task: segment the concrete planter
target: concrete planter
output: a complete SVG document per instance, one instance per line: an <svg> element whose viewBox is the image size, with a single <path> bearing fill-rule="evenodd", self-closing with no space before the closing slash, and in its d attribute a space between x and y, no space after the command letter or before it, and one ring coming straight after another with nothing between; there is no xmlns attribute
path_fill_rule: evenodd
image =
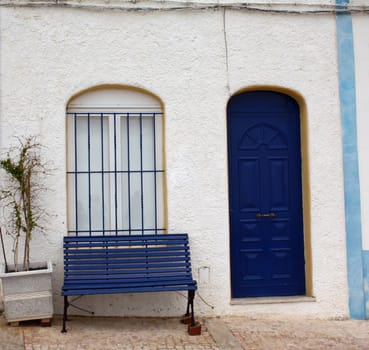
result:
<svg viewBox="0 0 369 350"><path fill-rule="evenodd" d="M11 323L28 320L51 320L53 313L52 288L51 277L52 279L52 265L50 261L47 263L37 263L31 264L31 270L20 272L9 272L5 273L5 265L0 265L0 277L2 285L4 312L6 320Z"/></svg>

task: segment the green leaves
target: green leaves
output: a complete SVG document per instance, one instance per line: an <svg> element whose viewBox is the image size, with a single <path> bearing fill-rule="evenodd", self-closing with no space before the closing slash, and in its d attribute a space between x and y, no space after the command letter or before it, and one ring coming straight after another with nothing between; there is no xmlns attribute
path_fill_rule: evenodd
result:
<svg viewBox="0 0 369 350"><path fill-rule="evenodd" d="M18 262L18 252L19 242L22 238L24 241L23 266L26 271L29 266L29 245L34 228L39 227L37 220L40 216L40 208L35 203L36 194L40 189L35 181L35 175L45 174L45 169L40 158L40 150L41 146L32 135L18 140L20 145L11 148L4 159L0 159L0 167L5 171L8 176L8 181L5 188L0 191L0 200L9 213L9 219L13 228L12 236L14 240L14 260L16 266Z"/></svg>
<svg viewBox="0 0 369 350"><path fill-rule="evenodd" d="M22 179L23 171L22 166L23 165L18 163L18 164L14 162L9 158L6 159L1 161L0 164L1 166L4 170L18 181L20 182Z"/></svg>

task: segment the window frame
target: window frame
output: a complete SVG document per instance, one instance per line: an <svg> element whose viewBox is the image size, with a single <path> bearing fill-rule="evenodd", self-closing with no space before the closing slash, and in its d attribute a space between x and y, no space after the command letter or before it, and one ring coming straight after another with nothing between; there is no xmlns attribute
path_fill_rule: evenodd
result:
<svg viewBox="0 0 369 350"><path fill-rule="evenodd" d="M67 112L67 180L68 202L68 235L75 235L157 234L166 232L165 174L164 147L164 114L160 103L149 105L146 101L140 106L136 103L133 107L129 107L125 102L111 106L87 103L85 96L81 104L77 99L68 105ZM91 118L100 118L101 132L101 171L91 170ZM101 228L92 223L92 202L91 198L92 190L91 176L101 176L101 216ZM78 122L81 118L85 118L87 127L87 157L88 169L80 171L78 163L79 156L77 147L78 141ZM152 121L153 159L153 169L146 169L143 164L143 153L144 135L143 120L148 123L150 117ZM131 160L130 145L131 134L130 125L134 119L138 120L139 130L139 146L140 164L139 169L130 168L129 164ZM83 227L80 223L79 190L78 183L84 175L86 178L88 191L87 208L88 225ZM140 186L140 215L141 225L132 224L133 214L137 214L137 205L133 210L131 193L132 189L131 181L138 173ZM152 174L153 189L147 190L152 192L154 211L153 226L146 226L145 208L148 204L144 188L145 178L150 179ZM104 124L108 124L109 168L105 170L104 157ZM122 156L125 151L128 163L127 169L117 167L117 158ZM110 202L108 206L110 220L106 220L106 209L105 194L109 190ZM128 213L123 214L123 204L118 205L118 199L128 202ZM127 180L127 192L123 194L122 183L125 176ZM142 95L143 99L152 97L137 91L136 95ZM123 132L125 132L126 144L121 144ZM109 185L105 186L105 175L109 178ZM126 125L125 131L121 127L122 120ZM83 208L86 208L86 199L84 199ZM123 221L128 214L128 223ZM75 164L71 168L71 163Z"/></svg>

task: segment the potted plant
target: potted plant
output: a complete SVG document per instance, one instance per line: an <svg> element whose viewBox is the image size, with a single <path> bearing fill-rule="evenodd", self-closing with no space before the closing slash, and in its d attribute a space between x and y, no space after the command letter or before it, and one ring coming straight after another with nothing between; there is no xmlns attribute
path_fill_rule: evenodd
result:
<svg viewBox="0 0 369 350"><path fill-rule="evenodd" d="M39 319L45 324L49 324L53 314L52 289L51 281L52 263L30 263L30 245L33 234L42 232L42 220L45 213L37 201L40 194L44 189L42 179L45 174L45 167L40 158L40 150L41 146L33 136L18 138L18 144L10 149L4 158L0 159L0 167L3 171L2 176L2 189L0 189L0 203L3 209L4 226L6 231L5 237L0 227L0 236L4 263L0 267L0 278L2 283L4 314L9 323L15 323L26 320ZM4 238L12 238L12 244L5 244ZM8 258L10 254L14 257L12 263L8 263ZM7 250L10 245L11 249Z"/></svg>

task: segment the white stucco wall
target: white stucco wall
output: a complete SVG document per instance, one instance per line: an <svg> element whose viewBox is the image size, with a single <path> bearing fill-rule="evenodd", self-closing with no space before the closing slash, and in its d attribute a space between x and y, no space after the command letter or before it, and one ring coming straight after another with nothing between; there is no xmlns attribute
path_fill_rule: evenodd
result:
<svg viewBox="0 0 369 350"><path fill-rule="evenodd" d="M12 136L33 133L40 135L40 141L48 147L45 156L53 161L53 174L49 178L50 192L44 196L51 215L49 232L46 238L35 237L33 242L36 259L51 258L55 264L54 290L57 313L61 311L60 287L62 282L62 238L66 233L66 179L65 110L69 99L82 90L102 84L118 84L142 88L161 98L165 111L168 210L169 232L189 232L195 277L199 278L199 293L214 309L207 306L197 298L196 309L203 314L300 314L317 317L348 317L341 147L334 16L281 15L261 13L214 10L200 11L143 12L103 11L50 8L1 8L1 62L0 146L3 150L12 140ZM295 91L303 97L307 106L308 148L309 167L303 178L310 178L312 273L314 302L230 305L230 284L226 118L226 106L230 96L241 89L255 85L276 86ZM178 294L149 294L86 297L82 304L99 315L177 315L184 312L185 300Z"/></svg>
<svg viewBox="0 0 369 350"><path fill-rule="evenodd" d="M362 230L362 242L364 250L369 250L369 181L366 180L369 178L369 141L367 135L369 128L369 118L368 120L369 104L368 92L369 86L369 40L368 36L369 28L369 17L366 15L354 15L353 20L354 48L355 59L356 85L357 119L358 141L359 168L360 184L361 206Z"/></svg>

